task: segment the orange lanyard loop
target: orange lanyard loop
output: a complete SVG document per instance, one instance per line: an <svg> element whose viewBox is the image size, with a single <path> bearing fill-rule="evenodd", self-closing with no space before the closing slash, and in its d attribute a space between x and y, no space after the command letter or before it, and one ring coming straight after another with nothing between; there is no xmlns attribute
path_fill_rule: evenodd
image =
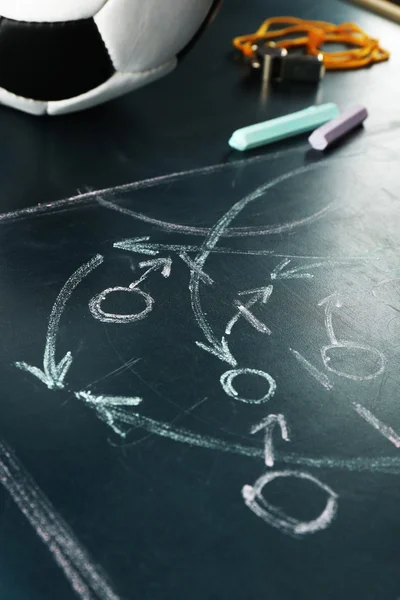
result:
<svg viewBox="0 0 400 600"><path fill-rule="evenodd" d="M371 64L388 60L390 56L389 52L381 47L378 40L371 37L355 23L345 23L338 25L322 21L304 20L293 17L275 17L266 20L254 34L240 36L233 39L233 45L245 56L251 59L255 59L254 43L262 41L268 42L274 41L278 47L286 49L304 47L308 55L322 55L325 68L329 70L342 69L355 69ZM342 44L349 46L346 50L328 52L320 49L322 45L327 43ZM294 34L302 34L297 37L293 37Z"/></svg>

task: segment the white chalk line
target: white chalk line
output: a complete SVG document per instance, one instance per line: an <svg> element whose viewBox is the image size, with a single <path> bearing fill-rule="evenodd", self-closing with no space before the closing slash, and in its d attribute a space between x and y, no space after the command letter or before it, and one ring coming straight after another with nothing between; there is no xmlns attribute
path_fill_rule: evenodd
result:
<svg viewBox="0 0 400 600"><path fill-rule="evenodd" d="M264 461L267 467L274 467L275 455L272 435L276 426L279 425L282 439L287 442L290 442L289 431L285 417L281 414L276 415L274 414L270 414L258 424L251 428L250 433L254 434L264 429L265 430L264 441Z"/></svg>
<svg viewBox="0 0 400 600"><path fill-rule="evenodd" d="M251 193L233 205L217 222L209 232L202 245L201 250L194 260L197 267L204 272L204 266L212 251L216 247L219 240L232 222L243 210L247 206L264 195L268 191L281 183L298 175L304 174L312 171L321 165L308 165L289 172L276 178L261 186ZM221 360L233 366L237 366L237 362L230 351L225 339L224 346L215 336L210 325L207 320L201 306L200 295L200 279L198 271L192 269L189 287L192 309L197 323L211 347L212 352ZM292 230L298 226L298 221L284 226L284 230ZM317 218L314 216L309 223ZM281 226L278 231L283 231Z"/></svg>
<svg viewBox="0 0 400 600"><path fill-rule="evenodd" d="M260 332L266 334L270 335L271 331L268 327L253 315L249 310L252 306L259 302L265 305L268 301L273 291L273 286L271 285L265 287L252 290L243 291L238 293L239 296L248 295L254 296L249 301L243 304L239 301L234 301L234 305L238 308L238 312L228 323L225 330L225 335L230 335L233 327L238 321L241 316L245 318L248 322Z"/></svg>
<svg viewBox="0 0 400 600"><path fill-rule="evenodd" d="M237 301L235 301L234 304L237 308L240 314L259 332L267 335L271 335L271 330L267 326L267 325L262 322L248 309L246 305L244 305Z"/></svg>
<svg viewBox="0 0 400 600"><path fill-rule="evenodd" d="M304 368L306 369L308 373L314 377L325 389L329 391L334 387L330 380L325 374L321 372L297 351L291 348L289 348L290 351Z"/></svg>
<svg viewBox="0 0 400 600"><path fill-rule="evenodd" d="M278 158L284 154L290 153L292 150L286 150L281 152L224 163L169 174L146 179L121 185L93 191L89 191L83 194L78 194L67 198L44 204L39 204L35 206L8 212L0 214L0 223L29 217L72 208L78 205L83 205L92 201L100 203L105 201L101 197L105 195L114 197L119 194L151 188L197 176L206 175L220 172L225 170L229 170ZM136 214L142 218L141 220L148 222L157 222L157 220L152 220L144 215ZM188 226L180 226L188 229L192 229Z"/></svg>
<svg viewBox="0 0 400 600"><path fill-rule="evenodd" d="M266 256L280 258L307 260L317 260L324 261L322 265L335 265L342 264L346 265L349 262L361 261L366 262L373 262L380 259L362 255L351 257L337 257L306 255L298 255L278 253L271 250L243 249L220 246L217 246L211 250L210 254L218 254L258 256ZM141 238L126 238L113 243L114 248L136 253L157 256L160 252L191 253L197 253L202 250L200 245L178 244L169 244L150 242L150 237L143 237ZM297 267L284 273L281 278L285 278L284 274L300 270L303 268L309 268L316 265L309 265L306 267ZM284 261L286 265L289 262Z"/></svg>
<svg viewBox="0 0 400 600"><path fill-rule="evenodd" d="M376 417L367 409L358 403L352 401L352 405L355 411L367 422L371 425L397 448L400 448L400 437L391 427L386 425L382 422Z"/></svg>
<svg viewBox="0 0 400 600"><path fill-rule="evenodd" d="M99 202L99 198L103 195L115 196L118 194L150 188L199 175L211 174L259 163L275 160L293 154L304 153L308 146L304 144L300 146L245 159L182 171L137 181L118 186L110 187L75 195L67 198L44 204L39 204L35 206L8 212L0 214L0 223L42 214L68 209L80 204L85 204L92 201ZM135 218L155 224L176 227L183 232L189 233L198 234L198 230L189 226L169 224L148 217L137 212ZM324 166L357 157L366 153L362 152L346 152L337 158L321 159L317 164ZM369 136L393 133L385 130L377 130L376 133L369 131ZM250 227L248 235L259 235L257 232L250 233ZM110 203L115 211L115 206Z"/></svg>
<svg viewBox="0 0 400 600"><path fill-rule="evenodd" d="M325 326L329 340L332 345L338 345L337 339L333 329L332 315L334 308L342 308L342 302L340 297L338 293L334 291L334 293L320 301L317 306L325 306Z"/></svg>
<svg viewBox="0 0 400 600"><path fill-rule="evenodd" d="M196 271L203 282L204 283L208 285L213 285L214 283L213 279L207 274L202 271L196 264L187 254L186 252L181 252L180 251L179 256L184 263L189 267L189 269Z"/></svg>
<svg viewBox="0 0 400 600"><path fill-rule="evenodd" d="M25 362L19 362L15 363L17 367L32 374L40 380L50 389L61 389L65 388L64 379L74 359L69 351L57 365L55 358L56 352L56 342L60 320L70 297L80 282L104 261L104 257L98 254L74 272L61 289L53 306L49 319L43 361L43 370L30 365Z"/></svg>
<svg viewBox="0 0 400 600"><path fill-rule="evenodd" d="M227 442L218 438L197 434L187 429L160 422L136 413L129 412L119 409L109 408L114 420L145 430L150 433L181 443L197 447L261 459L265 458L264 449L252 446ZM321 469L325 468L329 469L346 470L352 472L362 472L366 471L387 473L391 475L400 474L400 457L360 458L362 457L340 459L333 457L312 458L294 454L275 451L275 461L284 465Z"/></svg>
<svg viewBox="0 0 400 600"><path fill-rule="evenodd" d="M53 507L50 502L41 491L4 441L0 440L0 481L51 553L55 561L62 570L66 578L77 595L83 600L119 600L119 596L114 592L101 569L97 567L91 558L70 529Z"/></svg>

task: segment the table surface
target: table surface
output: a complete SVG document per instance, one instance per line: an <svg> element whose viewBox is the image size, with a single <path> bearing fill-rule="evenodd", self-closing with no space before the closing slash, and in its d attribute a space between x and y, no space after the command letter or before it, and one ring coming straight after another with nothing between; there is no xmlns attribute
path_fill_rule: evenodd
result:
<svg viewBox="0 0 400 600"><path fill-rule="evenodd" d="M277 14L276 6L262 0L225 0L219 16L193 51L172 75L127 97L82 114L40 119L0 109L1 157L0 334L3 342L0 357L3 411L0 434L0 597L9 600L121 600L224 599L247 600L332 599L395 600L400 597L399 553L397 548L400 457L399 376L399 182L399 26L347 3L280 0L278 14L338 22L356 21L393 53L389 62L356 71L328 73L320 85L273 86L265 95L256 79L231 58L231 37L255 30L264 18ZM244 154L230 150L227 141L236 128L324 102L336 102L342 109L361 102L371 113L363 128L324 157L311 150L304 135Z"/></svg>

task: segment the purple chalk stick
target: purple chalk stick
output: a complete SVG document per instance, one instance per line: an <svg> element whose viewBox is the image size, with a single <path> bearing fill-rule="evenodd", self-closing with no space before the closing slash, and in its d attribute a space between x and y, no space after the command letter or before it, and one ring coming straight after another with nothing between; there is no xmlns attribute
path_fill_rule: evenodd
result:
<svg viewBox="0 0 400 600"><path fill-rule="evenodd" d="M369 116L366 108L360 105L358 105L344 112L338 117L320 127L311 134L309 138L309 142L314 149L319 150L325 150L327 147L350 131L358 126Z"/></svg>

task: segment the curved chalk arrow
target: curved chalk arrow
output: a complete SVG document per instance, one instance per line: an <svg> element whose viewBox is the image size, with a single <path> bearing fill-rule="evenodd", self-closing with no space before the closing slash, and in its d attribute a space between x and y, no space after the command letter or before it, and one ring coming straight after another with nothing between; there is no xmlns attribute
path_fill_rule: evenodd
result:
<svg viewBox="0 0 400 600"><path fill-rule="evenodd" d="M273 180L261 186L248 195L237 202L225 213L209 231L202 245L199 253L194 260L197 268L191 271L191 277L189 287L192 308L197 322L210 345L196 342L199 347L217 356L217 357L233 366L237 366L237 362L230 351L228 345L224 336L220 342L213 333L211 328L201 307L200 294L200 280L199 271L202 272L205 264L210 255L217 246L219 240L227 231L232 222L247 206L261 197L270 189L287 180L292 178L297 175L303 174L311 171L315 168L313 164L301 167L283 175L277 177ZM296 227L297 223L294 222L292 228Z"/></svg>
<svg viewBox="0 0 400 600"><path fill-rule="evenodd" d="M60 320L67 302L75 289L84 278L88 275L104 261L104 257L99 254L75 271L62 288L54 304L49 318L43 362L43 370L37 367L28 364L24 362L16 362L15 365L19 368L28 372L35 376L51 390L62 389L65 387L64 380L73 360L71 352L68 352L57 365L55 358L56 348L56 341Z"/></svg>

